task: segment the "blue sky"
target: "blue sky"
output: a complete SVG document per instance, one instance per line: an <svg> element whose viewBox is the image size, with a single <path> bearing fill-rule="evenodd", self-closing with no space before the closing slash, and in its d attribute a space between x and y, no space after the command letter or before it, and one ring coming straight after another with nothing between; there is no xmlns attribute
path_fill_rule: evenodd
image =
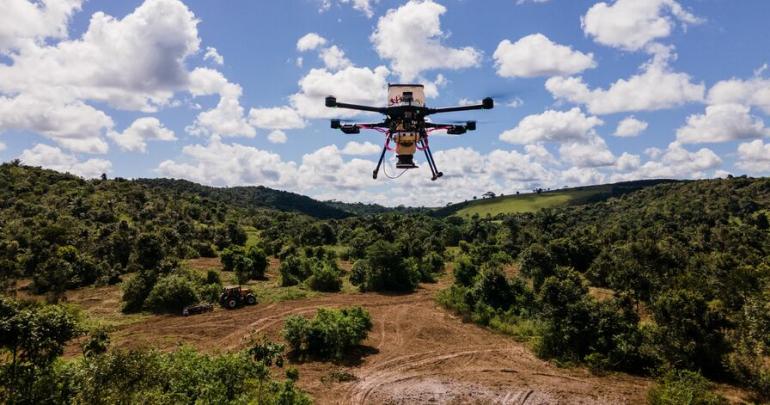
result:
<svg viewBox="0 0 770 405"><path fill-rule="evenodd" d="M0 100L0 156L93 178L105 171L111 177L175 177L218 186L264 185L326 199L413 205L442 205L491 191L502 193L658 177L707 178L746 173L757 176L770 175L770 71L765 70L770 56L770 28L763 20L770 12L770 3L762 0L610 0L603 2L577 0L378 0L197 1L9 0L0 14ZM497 95L495 110L446 115L435 119L479 119L479 130L460 137L436 135L431 143L444 178L432 183L425 164L397 180L370 179L383 136L375 132L350 137L329 129L327 118L345 113L325 110L322 97L333 92L340 100L384 104L386 83L425 82L431 106L446 106ZM363 115L349 118L368 121L376 118Z"/></svg>

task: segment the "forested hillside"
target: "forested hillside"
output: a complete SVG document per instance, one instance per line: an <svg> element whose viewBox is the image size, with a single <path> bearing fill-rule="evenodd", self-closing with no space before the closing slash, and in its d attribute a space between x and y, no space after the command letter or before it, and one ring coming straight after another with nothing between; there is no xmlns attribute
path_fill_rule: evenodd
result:
<svg viewBox="0 0 770 405"><path fill-rule="evenodd" d="M661 388L651 393L651 401L688 387L709 387L701 376L750 388L758 401L770 399L770 179L735 178L659 184L599 202L522 214L437 218L428 212L395 210L328 219L264 208L254 202L267 188L214 189L185 182L165 180L86 180L45 170L9 164L0 166L0 263L5 290L12 293L18 280L31 280L30 292L55 300L66 290L82 286L121 283L123 312L178 313L187 304L218 299L223 273L211 270L198 273L184 265L184 259L202 256L219 257L224 271L233 274L240 285L264 278L269 259L277 263L275 289L349 295L354 287L358 292L414 292L421 283L447 282L435 300L464 319L502 332L528 344L540 357L602 373L613 370L661 378ZM50 308L30 307L10 301L0 302L0 345L15 351L28 318L52 328L61 327L58 346L78 333L70 319ZM328 333L338 330L356 331L353 345L362 342L375 319L354 310L337 314L323 312L311 324L294 317L285 339L298 352L315 357L312 327ZM54 345L42 364L20 359L31 371L23 376L10 373L17 367L3 362L2 377L27 378L27 384L41 384L44 378L69 379L53 361L62 349ZM189 354L178 357L144 353L158 362L196 361L215 367L218 361L237 361ZM109 362L121 360L126 353L112 353L98 361L112 373L145 373L140 368L124 370ZM294 393L294 374L284 386L273 384L272 393ZM237 359L265 362L252 353L239 352ZM19 398L20 393L0 390L0 398ZM114 392L121 392L119 379L106 382ZM249 398L248 389L226 398ZM273 347L263 342L255 346L262 352ZM332 323L358 325L354 328L331 327ZM271 206L284 200L266 198ZM354 296L366 303L367 294ZM72 396L85 395L73 388ZM449 265L454 274L444 274Z"/></svg>

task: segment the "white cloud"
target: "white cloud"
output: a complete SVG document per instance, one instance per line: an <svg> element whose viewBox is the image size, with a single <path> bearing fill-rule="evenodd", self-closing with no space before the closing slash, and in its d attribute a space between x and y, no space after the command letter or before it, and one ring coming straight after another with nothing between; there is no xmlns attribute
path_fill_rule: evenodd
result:
<svg viewBox="0 0 770 405"><path fill-rule="evenodd" d="M561 172L560 177L561 183L567 183L563 185L579 186L600 184L602 183L606 183L606 176L594 168L586 167L572 167Z"/></svg>
<svg viewBox="0 0 770 405"><path fill-rule="evenodd" d="M372 0L338 0L344 4L352 4L354 9L360 11L365 14L367 18L372 18L374 13L372 9Z"/></svg>
<svg viewBox="0 0 770 405"><path fill-rule="evenodd" d="M625 173L616 173L611 176L612 182L640 179L665 178L701 178L706 177L706 171L716 169L722 164L722 160L710 149L702 148L695 152L688 151L678 142L673 142L664 150L654 148L646 151L650 159L635 170Z"/></svg>
<svg viewBox="0 0 770 405"><path fill-rule="evenodd" d="M13 98L0 97L0 132L11 130L29 130L40 134L66 148L77 152L92 153L107 153L108 145L102 138L103 132L113 126L113 120L104 113L80 101L76 101L64 104L52 103L24 95L20 95Z"/></svg>
<svg viewBox="0 0 770 405"><path fill-rule="evenodd" d="M412 81L425 71L435 69L459 69L473 67L480 65L482 55L480 51L471 47L453 48L443 45L442 41L446 36L441 29L440 16L446 12L445 7L430 0L422 1L413 0L398 8L389 10L387 14L379 19L376 29L370 38L379 56L384 59L390 60L392 69L404 81Z"/></svg>
<svg viewBox="0 0 770 405"><path fill-rule="evenodd" d="M283 131L279 130L275 130L271 132L270 132L267 137L268 141L274 144L283 144L287 142L288 141L288 137L287 136Z"/></svg>
<svg viewBox="0 0 770 405"><path fill-rule="evenodd" d="M79 100L101 101L120 109L153 111L169 102L175 91L186 88L188 74L184 62L187 57L197 52L200 40L197 35L197 19L183 3L177 0L147 0L131 13L119 20L100 12L92 15L88 28L80 39L62 41L54 45L30 46L11 56L12 65L0 64L0 92L14 94L22 93L29 96L63 103Z"/></svg>
<svg viewBox="0 0 770 405"><path fill-rule="evenodd" d="M596 134L594 128L603 124L602 120L593 116L587 116L578 108L574 108L568 111L560 111L548 110L541 114L528 116L521 120L516 127L501 134L500 139L510 143L527 144L539 142L564 142L585 140Z"/></svg>
<svg viewBox="0 0 770 405"><path fill-rule="evenodd" d="M298 112L290 107L275 107L273 108L252 108L249 113L249 120L250 124L258 128L269 129L278 129L283 130L304 128L306 124Z"/></svg>
<svg viewBox="0 0 770 405"><path fill-rule="evenodd" d="M353 141L347 143L345 147L341 151L342 154L347 155L371 155L379 153L382 151L383 147L369 142L365 142L361 143Z"/></svg>
<svg viewBox="0 0 770 405"><path fill-rule="evenodd" d="M371 18L374 13L372 9L372 4L377 2L380 0L337 0L341 4L351 4L354 9L359 11L363 13L367 18ZM320 0L320 5L319 12L324 12L329 10L332 6L333 0Z"/></svg>
<svg viewBox="0 0 770 405"><path fill-rule="evenodd" d="M517 0L516 4L519 5L521 5L527 3L545 3L551 0Z"/></svg>
<svg viewBox="0 0 770 405"><path fill-rule="evenodd" d="M5 150L8 147L4 144L6 143L0 142L0 152Z"/></svg>
<svg viewBox="0 0 770 405"><path fill-rule="evenodd" d="M638 169L641 164L641 159L639 155L631 154L625 152L616 160L615 166L618 170L622 172L626 172Z"/></svg>
<svg viewBox="0 0 770 405"><path fill-rule="evenodd" d="M331 72L325 69L313 69L304 77L299 82L300 91L290 97L292 107L301 115L308 118L319 118L350 117L361 113L355 111L325 107L324 98L330 95L336 96L340 102L369 105L386 106L389 70L383 66L377 67L373 70L365 67L360 68L351 66L336 72Z"/></svg>
<svg viewBox="0 0 770 405"><path fill-rule="evenodd" d="M307 51L314 50L326 44L327 40L321 36L315 33L309 33L301 37L297 42L296 47L298 51L303 52Z"/></svg>
<svg viewBox="0 0 770 405"><path fill-rule="evenodd" d="M755 173L770 173L770 143L765 144L760 140L755 140L751 142L740 144L738 148L738 160L735 167Z"/></svg>
<svg viewBox="0 0 770 405"><path fill-rule="evenodd" d="M559 153L562 160L572 165L580 168L610 166L615 164L616 158L608 148L604 140L598 136L593 136L588 139L577 142L571 142L562 144L559 149Z"/></svg>
<svg viewBox="0 0 770 405"><path fill-rule="evenodd" d="M81 8L82 0L47 0L39 2L24 0L5 0L2 5L3 11L0 15L0 53L6 52L32 45L36 43L42 43L45 38L61 39L67 36L67 24L72 14Z"/></svg>
<svg viewBox="0 0 770 405"><path fill-rule="evenodd" d="M683 143L725 142L735 140L742 140L770 136L770 129L766 128L762 119L751 115L749 107L736 104L708 105L704 114L691 115L687 119L687 124L677 130L677 140Z"/></svg>
<svg viewBox="0 0 770 405"><path fill-rule="evenodd" d="M552 77L546 81L546 88L557 99L585 105L592 114L608 114L635 111L649 111L673 108L689 102L696 102L704 100L705 87L702 83L698 84L692 82L690 76L685 73L672 72L668 65L668 59L674 55L657 54L651 61L642 66L642 72L627 79L619 79L606 90L598 88L591 90L585 82L580 77Z"/></svg>
<svg viewBox="0 0 770 405"><path fill-rule="evenodd" d="M615 136L622 137L633 137L637 136L648 128L648 123L644 121L639 120L632 116L629 116L620 121L614 134Z"/></svg>
<svg viewBox="0 0 770 405"><path fill-rule="evenodd" d="M183 159L192 163L178 162L170 160L163 161L156 170L160 175L176 178L182 178L205 184L220 186L253 185L263 185L277 187L284 189L292 187L296 182L296 165L291 162L284 162L279 155L244 145L222 143L219 137L213 136L208 145L188 145L183 148Z"/></svg>
<svg viewBox="0 0 770 405"><path fill-rule="evenodd" d="M153 117L144 117L136 120L125 130L121 134L113 131L107 135L112 139L124 150L139 152L146 152L146 140L173 141L177 139L173 131L164 127L158 119Z"/></svg>
<svg viewBox="0 0 770 405"><path fill-rule="evenodd" d="M766 114L770 114L770 80L759 76L747 80L733 79L721 81L715 84L709 91L707 99L709 104L740 104L753 107L757 107L763 110Z"/></svg>
<svg viewBox="0 0 770 405"><path fill-rule="evenodd" d="M75 156L65 153L59 148L43 144L38 144L32 148L23 151L19 158L25 165L38 166L63 172L67 172L88 178L94 178L99 176L103 173L108 173L111 169L111 162L103 159L91 159L84 161L79 161Z"/></svg>
<svg viewBox="0 0 770 405"><path fill-rule="evenodd" d="M345 57L345 53L335 45L331 46L332 47L325 48L320 51L319 55L323 61L326 68L335 71L343 69L352 66L352 62Z"/></svg>
<svg viewBox="0 0 770 405"><path fill-rule="evenodd" d="M196 68L190 75L190 91L195 96L214 94L219 94L220 98L217 105L212 109L200 113L193 124L186 128L187 132L194 135L210 135L254 137L256 133L255 129L249 124L244 116L244 110L239 101L242 91L239 85L231 83L218 71L206 68Z"/></svg>
<svg viewBox="0 0 770 405"><path fill-rule="evenodd" d="M698 24L703 21L687 11L676 0L616 0L612 5L602 1L592 6L581 20L583 31L597 42L606 45L630 51L635 51L643 48L658 39L668 37L675 26L680 23L684 28L688 24Z"/></svg>
<svg viewBox="0 0 770 405"><path fill-rule="evenodd" d="M506 39L500 42L493 56L498 75L502 77L524 77L528 78L542 76L572 75L597 66L593 58L593 54L586 54L572 49L571 47L554 43L544 35L539 33L524 37L513 43Z"/></svg>
<svg viewBox="0 0 770 405"><path fill-rule="evenodd" d="M218 52L216 48L212 47L207 47L204 56L204 60L210 60L214 63L218 65L223 65L224 63L224 59Z"/></svg>

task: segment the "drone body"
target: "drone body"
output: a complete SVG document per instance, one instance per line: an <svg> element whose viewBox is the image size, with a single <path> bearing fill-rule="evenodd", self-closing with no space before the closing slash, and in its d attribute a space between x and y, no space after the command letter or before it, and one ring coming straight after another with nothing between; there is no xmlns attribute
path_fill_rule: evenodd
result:
<svg viewBox="0 0 770 405"><path fill-rule="evenodd" d="M490 109L494 107L494 101L490 98L483 99L482 104L444 108L429 108L425 106L424 86L419 84L390 84L388 90L388 100L387 107L377 107L340 103L332 96L326 97L326 107L333 107L380 113L386 116L382 122L367 124L342 124L340 120L331 120L331 127L347 134L358 134L362 128L376 130L385 134L386 138L381 155L376 168L373 173L373 179L377 177L387 150L395 150L397 157L397 168L406 170L416 168L413 157L417 150L423 151L432 174L432 180L436 180L444 174L437 169L427 140L431 132L437 130L446 130L447 134L454 135L460 135L476 129L476 121L467 121L464 125L442 124L426 122L425 118L432 114L482 109ZM391 142L395 143L395 149L390 146Z"/></svg>

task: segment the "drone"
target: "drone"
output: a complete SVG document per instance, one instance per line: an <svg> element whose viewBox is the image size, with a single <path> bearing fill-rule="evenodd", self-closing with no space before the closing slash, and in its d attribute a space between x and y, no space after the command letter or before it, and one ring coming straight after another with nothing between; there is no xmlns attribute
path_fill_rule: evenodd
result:
<svg viewBox="0 0 770 405"><path fill-rule="evenodd" d="M427 117L434 114L494 108L493 98L484 98L481 104L441 108L429 108L425 106L424 86L419 84L388 84L388 107L377 107L344 103L338 102L334 96L330 96L325 99L325 106L331 108L340 108L380 113L387 117L380 123L344 123L339 119L331 119L331 128L340 130L346 134L359 134L361 129L377 130L385 135L385 142L372 178L377 179L387 151L395 151L397 159L396 168L405 170L419 168L414 162L414 155L417 150L423 151L432 174L433 182L444 175L438 170L429 145L429 136L433 131L443 130L450 135L461 135L467 132L476 130L476 121L467 121L461 124L442 124L426 121ZM391 176L383 169L388 177L395 178ZM391 143L395 143L395 147L391 147Z"/></svg>

